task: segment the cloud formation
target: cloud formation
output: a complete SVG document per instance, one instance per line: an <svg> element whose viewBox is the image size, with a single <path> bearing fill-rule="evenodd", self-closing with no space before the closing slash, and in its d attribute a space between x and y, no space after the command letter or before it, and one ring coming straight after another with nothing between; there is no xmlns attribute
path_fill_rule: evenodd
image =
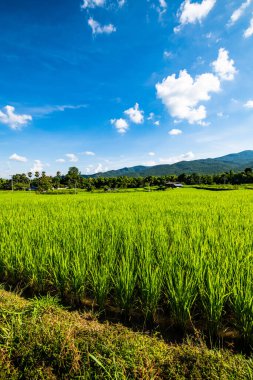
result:
<svg viewBox="0 0 253 380"><path fill-rule="evenodd" d="M226 80L230 81L234 79L234 77L237 72L237 71L234 65L235 63L233 59L229 59L229 55L228 51L223 48L220 48L217 60L212 63L213 68L215 72L222 80Z"/></svg>
<svg viewBox="0 0 253 380"><path fill-rule="evenodd" d="M212 73L206 73L199 75L194 78L185 70L180 71L178 78L173 74L164 79L161 83L156 83L157 96L163 103L172 117L174 117L176 122L182 120L187 120L189 124L207 125L208 124L204 121L207 116L206 107L201 102L211 100L211 93L218 93L221 88L221 80L233 80L237 71L235 67L235 63L233 59L229 59L229 52L223 48L220 48L217 60L212 63L212 66L216 75Z"/></svg>
<svg viewBox="0 0 253 380"><path fill-rule="evenodd" d="M193 152L190 151L185 154L180 155L176 156L174 156L166 158L161 158L159 159L160 163L168 164L172 164L183 161L188 161L193 160L195 156Z"/></svg>
<svg viewBox="0 0 253 380"><path fill-rule="evenodd" d="M61 158L55 160L57 161L55 162L60 163L64 163L67 161L65 159Z"/></svg>
<svg viewBox="0 0 253 380"><path fill-rule="evenodd" d="M34 162L33 166L30 170L32 173L39 172L43 171L44 165L40 160L34 160Z"/></svg>
<svg viewBox="0 0 253 380"><path fill-rule="evenodd" d="M168 5L167 6L167 1L165 0L159 0L159 6L157 7L157 11L159 15L159 19L160 21L162 20L162 16L166 13Z"/></svg>
<svg viewBox="0 0 253 380"><path fill-rule="evenodd" d="M173 129L169 131L168 134L172 136L182 135L181 134L183 133L182 130L178 129Z"/></svg>
<svg viewBox="0 0 253 380"><path fill-rule="evenodd" d="M23 163L28 161L26 157L17 155L15 152L14 154L13 154L8 158L13 161L21 162Z"/></svg>
<svg viewBox="0 0 253 380"><path fill-rule="evenodd" d="M83 153L84 155L89 156L95 156L95 153L91 151L87 151Z"/></svg>
<svg viewBox="0 0 253 380"><path fill-rule="evenodd" d="M114 32L116 32L116 28L113 24L103 25L102 25L91 17L88 20L88 24L91 28L92 29L92 33L93 35L102 34L110 34Z"/></svg>
<svg viewBox="0 0 253 380"><path fill-rule="evenodd" d="M174 29L175 32L179 32L184 25L189 24L194 24L198 22L202 22L203 19L206 18L215 5L216 4L216 0L204 0L200 3L196 2L192 3L191 0L185 0L181 5L178 15L180 23L180 25Z"/></svg>
<svg viewBox="0 0 253 380"><path fill-rule="evenodd" d="M83 9L85 9L99 7L103 7L105 4L105 0L83 0L83 3L81 7Z"/></svg>
<svg viewBox="0 0 253 380"><path fill-rule="evenodd" d="M249 109L253 109L253 100L248 100L244 105L244 107Z"/></svg>
<svg viewBox="0 0 253 380"><path fill-rule="evenodd" d="M252 0L246 0L246 1L242 3L240 7L235 10L231 16L230 20L229 25L233 25L241 18L245 11L250 5L252 2Z"/></svg>
<svg viewBox="0 0 253 380"><path fill-rule="evenodd" d="M118 5L120 8L124 6L126 2L126 0L118 0Z"/></svg>
<svg viewBox="0 0 253 380"><path fill-rule="evenodd" d="M20 129L25 126L30 122L28 121L32 121L32 115L20 114L15 113L15 108L12 106L8 105L3 108L4 112L0 110L0 123L7 125L9 127L14 130Z"/></svg>
<svg viewBox="0 0 253 380"><path fill-rule="evenodd" d="M191 124L196 123L202 125L207 116L205 105L198 105L202 101L208 101L211 97L210 93L216 93L220 91L220 82L218 78L211 73L206 73L193 78L191 76L186 70L181 70L177 79L175 74L169 76L160 83L156 83L157 96L164 104L171 115L173 117L180 120L186 120Z"/></svg>
<svg viewBox="0 0 253 380"><path fill-rule="evenodd" d="M78 162L78 158L75 154L71 153L67 153L69 154L66 154L66 156L69 162Z"/></svg>
<svg viewBox="0 0 253 380"><path fill-rule="evenodd" d="M118 118L120 119L111 119L111 124L115 126L115 127L120 134L124 134L128 130L129 126L126 120L122 118Z"/></svg>
<svg viewBox="0 0 253 380"><path fill-rule="evenodd" d="M244 37L247 38L251 37L253 34L253 17L250 22L250 26L246 29L244 33Z"/></svg>
<svg viewBox="0 0 253 380"><path fill-rule="evenodd" d="M124 111L124 114L128 116L133 123L138 124L142 124L144 121L144 111L140 110L139 105L137 102L134 107L127 109L129 110Z"/></svg>

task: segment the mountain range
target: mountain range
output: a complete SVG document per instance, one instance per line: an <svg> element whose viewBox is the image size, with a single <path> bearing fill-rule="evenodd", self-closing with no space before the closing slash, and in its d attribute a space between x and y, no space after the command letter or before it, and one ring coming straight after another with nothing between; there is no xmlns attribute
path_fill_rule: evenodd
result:
<svg viewBox="0 0 253 380"><path fill-rule="evenodd" d="M236 172L244 170L246 168L253 168L253 150L247 150L239 153L234 153L216 158L211 158L188 161L183 161L172 164L167 164L151 166L136 166L127 168L127 167L116 170L112 170L102 173L102 172L91 175L83 175L83 177L91 177L95 178L100 177L117 177L121 176L136 177L157 176L170 175L179 175L183 173L190 174L194 173L203 174L218 174L232 170Z"/></svg>

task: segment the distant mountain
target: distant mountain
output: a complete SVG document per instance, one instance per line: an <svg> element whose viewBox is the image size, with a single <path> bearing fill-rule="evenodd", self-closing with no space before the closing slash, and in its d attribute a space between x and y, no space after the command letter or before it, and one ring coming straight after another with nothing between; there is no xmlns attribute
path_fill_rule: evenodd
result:
<svg viewBox="0 0 253 380"><path fill-rule="evenodd" d="M239 153L235 153L216 158L212 158L189 161L183 161L173 164L150 166L137 166L108 171L103 173L98 173L91 175L83 175L83 177L91 177L95 178L100 177L117 177L121 176L136 177L154 176L173 175L178 175L183 173L190 174L194 173L205 174L218 174L232 170L235 171L241 171L248 167L253 168L253 150L248 150Z"/></svg>

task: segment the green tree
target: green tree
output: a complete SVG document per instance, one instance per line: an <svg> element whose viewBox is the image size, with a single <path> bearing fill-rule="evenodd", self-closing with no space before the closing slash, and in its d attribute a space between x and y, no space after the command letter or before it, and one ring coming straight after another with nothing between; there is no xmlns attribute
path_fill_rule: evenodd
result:
<svg viewBox="0 0 253 380"><path fill-rule="evenodd" d="M80 182L81 174L78 168L76 167L70 167L66 176L67 183L70 188L75 188L80 186Z"/></svg>

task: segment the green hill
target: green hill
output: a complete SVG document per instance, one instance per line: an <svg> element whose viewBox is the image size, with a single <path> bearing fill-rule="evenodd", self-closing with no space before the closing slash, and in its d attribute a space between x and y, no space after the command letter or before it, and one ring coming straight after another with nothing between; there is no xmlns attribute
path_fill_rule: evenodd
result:
<svg viewBox="0 0 253 380"><path fill-rule="evenodd" d="M91 175L84 175L84 177L117 177L121 176L138 177L153 176L174 175L172 174L178 175L184 173L189 174L193 173L206 174L217 174L231 171L229 170L237 171L241 171L248 167L253 167L253 150L248 150L239 153L235 153L216 158L201 159L190 161L183 161L169 165L170 164L151 166L138 166L109 171L102 173L98 173Z"/></svg>

